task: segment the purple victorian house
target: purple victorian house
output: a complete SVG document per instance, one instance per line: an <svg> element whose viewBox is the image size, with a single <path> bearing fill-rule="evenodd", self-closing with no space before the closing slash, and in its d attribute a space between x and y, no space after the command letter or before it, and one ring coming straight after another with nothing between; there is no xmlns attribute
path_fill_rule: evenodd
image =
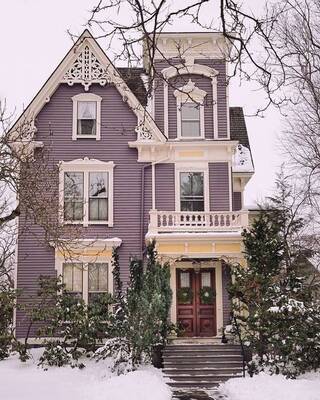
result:
<svg viewBox="0 0 320 400"><path fill-rule="evenodd" d="M220 337L223 327L230 323L230 303L226 288L230 275L225 259L243 259L241 232L248 223L248 213L243 206L243 191L254 171L242 108L229 106L225 56L228 45L221 33L161 33L158 37L158 50L154 61L157 76L153 79L152 96L145 96L149 78L147 72L148 56L144 57L145 66L138 68L116 68L87 29L64 58L32 101L18 122L32 114L34 129L33 138L34 154L45 149L50 153L50 163L58 167L57 178L50 183L59 192L57 200L60 223L77 228L78 238L73 240L77 253L77 262L72 262L62 249L40 240L44 230L34 222L26 231L21 228L17 249L16 285L29 295L36 292L39 275L62 275L67 290L81 295L86 303L97 293L114 291L111 259L112 247L118 248L122 281L127 281L129 276L129 258L134 255L141 256L147 242L155 238L159 256L170 263L173 300L170 315L172 322L182 324L186 335L192 337ZM22 312L18 311L15 319L17 337L23 338L29 324ZM212 304L202 304L199 293L203 287L210 287L217 293ZM190 288L193 294L191 304L180 304L178 293L181 288Z"/></svg>

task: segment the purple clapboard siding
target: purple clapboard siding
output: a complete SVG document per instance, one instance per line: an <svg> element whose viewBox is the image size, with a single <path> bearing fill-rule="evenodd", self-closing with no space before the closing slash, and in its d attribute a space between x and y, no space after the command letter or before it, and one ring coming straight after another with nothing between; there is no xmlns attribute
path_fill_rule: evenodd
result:
<svg viewBox="0 0 320 400"><path fill-rule="evenodd" d="M209 163L209 177L210 199L210 211L226 211L230 210L230 203L229 180L229 166L227 162L219 162L215 163Z"/></svg>
<svg viewBox="0 0 320 400"><path fill-rule="evenodd" d="M231 302L230 297L228 291L228 286L231 282L231 273L230 268L226 263L222 262L222 291L223 313L223 325L225 326L230 324Z"/></svg>
<svg viewBox="0 0 320 400"><path fill-rule="evenodd" d="M82 85L69 86L63 83L52 96L50 100L38 115L36 123L38 130L36 136L37 140L44 142L45 147L50 146L50 163L57 164L60 160L69 161L79 158L89 157L103 161L111 161L115 162L114 175L114 227L111 228L103 225L92 225L86 228L82 228L82 236L88 239L120 237L123 242L119 250L121 277L124 282L128 281L129 273L128 264L130 256L140 255L141 248L140 235L136 232L140 230L141 210L141 171L143 164L137 162L137 150L129 148L128 142L136 139L135 127L137 123L137 118L122 99L116 88L111 85L104 87L97 85L91 85L90 91L102 97L101 110L101 140L97 141L93 139L72 140L72 96L85 92ZM20 234L18 249L18 267L17 282L18 288L26 290L26 294L35 294L37 287L37 281L40 274L55 276L55 266L54 250L43 243L43 234L38 226L29 226L28 233L22 235L23 221L23 215L20 219ZM19 312L17 318L17 334L20 338L26 334L27 322ZM151 191L147 189L145 194L146 204L150 204Z"/></svg>
<svg viewBox="0 0 320 400"><path fill-rule="evenodd" d="M233 209L234 211L238 211L242 209L242 196L241 192L233 192Z"/></svg>
<svg viewBox="0 0 320 400"><path fill-rule="evenodd" d="M156 165L156 210L175 211L175 171L173 162L166 164L160 164Z"/></svg>
<svg viewBox="0 0 320 400"><path fill-rule="evenodd" d="M213 124L213 97L211 79L202 75L189 75L183 75L170 79L168 87L168 111L169 139L175 139L177 136L177 108L176 99L173 93L174 90L184 85L191 79L194 81L199 88L206 91L207 95L205 99L205 135L206 139L214 139ZM227 138L227 120L228 116L227 112L226 71L226 64L225 60L220 60L198 59L195 63L212 67L219 72L217 79L218 123L218 139ZM155 121L162 130L164 126L164 99L163 82L158 78L155 85ZM176 59L171 59L170 64L165 61L157 62L156 67L157 73L161 75L161 71L170 65L179 63L180 61Z"/></svg>

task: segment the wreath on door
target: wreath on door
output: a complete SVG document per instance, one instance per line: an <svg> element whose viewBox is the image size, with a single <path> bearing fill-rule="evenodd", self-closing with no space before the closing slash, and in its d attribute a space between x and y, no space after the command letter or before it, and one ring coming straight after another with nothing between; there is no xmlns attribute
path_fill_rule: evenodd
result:
<svg viewBox="0 0 320 400"><path fill-rule="evenodd" d="M202 287L200 290L200 296L201 304L213 304L216 294L215 290L210 287Z"/></svg>
<svg viewBox="0 0 320 400"><path fill-rule="evenodd" d="M193 292L191 288L189 287L184 287L179 289L178 290L177 295L178 303L181 304L188 304L192 303L193 299Z"/></svg>

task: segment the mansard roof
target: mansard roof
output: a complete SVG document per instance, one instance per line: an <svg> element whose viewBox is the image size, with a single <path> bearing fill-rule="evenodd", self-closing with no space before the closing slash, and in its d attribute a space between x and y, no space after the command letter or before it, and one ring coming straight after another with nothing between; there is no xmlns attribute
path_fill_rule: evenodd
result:
<svg viewBox="0 0 320 400"><path fill-rule="evenodd" d="M241 144L250 149L250 144L248 135L244 116L243 109L242 107L230 107L229 109L230 121L230 139L233 140L238 140L240 144Z"/></svg>

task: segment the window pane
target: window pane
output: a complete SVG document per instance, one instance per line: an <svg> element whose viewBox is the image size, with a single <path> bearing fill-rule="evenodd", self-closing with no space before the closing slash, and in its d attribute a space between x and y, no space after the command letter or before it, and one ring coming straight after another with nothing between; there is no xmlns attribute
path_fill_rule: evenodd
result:
<svg viewBox="0 0 320 400"><path fill-rule="evenodd" d="M108 218L108 173L96 172L89 174L89 219L92 221L99 220L106 221Z"/></svg>
<svg viewBox="0 0 320 400"><path fill-rule="evenodd" d="M182 121L181 126L181 136L186 137L199 137L200 135L200 122L198 121Z"/></svg>
<svg viewBox="0 0 320 400"><path fill-rule="evenodd" d="M89 292L107 292L108 290L108 264L106 263L90 263L89 265L88 263L89 273L89 281L88 285L89 289Z"/></svg>
<svg viewBox="0 0 320 400"><path fill-rule="evenodd" d="M200 120L200 105L196 103L195 103L187 102L189 103L182 104L181 107L181 117L183 121L188 120Z"/></svg>
<svg viewBox="0 0 320 400"><path fill-rule="evenodd" d="M82 265L80 264L73 264L73 291L76 292L82 292Z"/></svg>
<svg viewBox="0 0 320 400"><path fill-rule="evenodd" d="M209 272L201 272L201 285L202 289L204 287L211 287L211 273Z"/></svg>
<svg viewBox="0 0 320 400"><path fill-rule="evenodd" d="M190 273L188 272L181 272L180 275L180 284L181 288L189 288L190 286Z"/></svg>
<svg viewBox="0 0 320 400"><path fill-rule="evenodd" d="M185 200L181 200L181 211L200 211L198 212L204 211L204 202L203 200L199 201L195 201L189 200L191 201Z"/></svg>
<svg viewBox="0 0 320 400"><path fill-rule="evenodd" d="M78 102L77 104L78 108L78 112L77 119L78 119L77 132L80 135L95 135L96 131L96 102L88 101L90 102Z"/></svg>
<svg viewBox="0 0 320 400"><path fill-rule="evenodd" d="M83 173L73 172L66 172L64 175L64 219L68 221L81 220L83 219L83 195L84 191L83 186Z"/></svg>
<svg viewBox="0 0 320 400"><path fill-rule="evenodd" d="M78 104L78 119L84 120L87 119L95 120L96 118L96 102L88 101L80 101L76 104Z"/></svg>
<svg viewBox="0 0 320 400"><path fill-rule="evenodd" d="M72 264L64 264L63 267L63 282L65 285L65 290L70 291L72 291L73 286L72 283L72 268L73 268Z"/></svg>
<svg viewBox="0 0 320 400"><path fill-rule="evenodd" d="M89 291L97 291L99 290L99 286L98 282L99 276L98 265L96 264L89 264L88 269L89 267L89 286L88 284Z"/></svg>
<svg viewBox="0 0 320 400"><path fill-rule="evenodd" d="M66 172L64 175L64 194L65 198L70 198L83 199L83 173L81 172Z"/></svg>
<svg viewBox="0 0 320 400"><path fill-rule="evenodd" d="M77 132L78 135L95 135L96 133L96 120L84 119L78 119L78 123Z"/></svg>
<svg viewBox="0 0 320 400"><path fill-rule="evenodd" d="M108 197L107 195L108 181L108 173L96 172L89 174L89 182L90 180L89 186L90 184L89 191L89 196L92 197Z"/></svg>
<svg viewBox="0 0 320 400"><path fill-rule="evenodd" d="M204 177L202 172L181 172L180 175L180 189L181 197L192 196L199 196L203 197L204 187L203 185Z"/></svg>
<svg viewBox="0 0 320 400"><path fill-rule="evenodd" d="M82 264L79 263L75 264L70 263L66 263L64 264L63 265L63 282L66 286L65 287L66 291L73 292L78 292L82 293Z"/></svg>

